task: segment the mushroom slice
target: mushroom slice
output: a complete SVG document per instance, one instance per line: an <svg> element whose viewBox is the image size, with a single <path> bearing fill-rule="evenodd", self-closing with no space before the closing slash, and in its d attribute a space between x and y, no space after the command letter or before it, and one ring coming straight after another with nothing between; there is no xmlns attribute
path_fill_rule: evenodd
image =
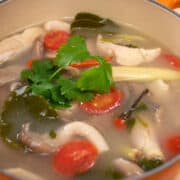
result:
<svg viewBox="0 0 180 180"><path fill-rule="evenodd" d="M93 127L83 122L75 121L73 122L68 124L63 127L56 130L56 138L52 139L49 135L48 133L40 134L34 132L30 132L30 124L25 124L22 129L20 133L18 138L21 142L29 147L32 151L42 153L52 153L56 151L60 145L64 144L65 143L78 136L85 138L92 142L96 147L99 153L102 153L109 150L109 147L101 134Z"/></svg>
<svg viewBox="0 0 180 180"><path fill-rule="evenodd" d="M134 66L138 65L142 63L150 62L154 60L159 56L161 52L161 48L149 49L137 48L133 48L120 45L118 45L108 42L103 41L101 35L98 35L97 40L97 48L100 54L107 55L105 56L110 56L114 55L118 64L123 65L130 66Z"/></svg>
<svg viewBox="0 0 180 180"><path fill-rule="evenodd" d="M40 134L32 131L30 131L30 124L28 123L23 125L22 129L18 135L18 140L25 145L26 145L27 149L27 150L39 153L46 154L52 153L56 151L61 142L60 142L56 139L52 139L49 135L49 133Z"/></svg>
<svg viewBox="0 0 180 180"><path fill-rule="evenodd" d="M155 159L164 160L164 155L160 148L155 134L155 130L153 125L150 121L145 119L146 118L139 116L140 120L136 120L135 124L132 129L131 132L131 140L133 144L136 148L140 150L143 156L148 159Z"/></svg>
<svg viewBox="0 0 180 180"><path fill-rule="evenodd" d="M65 32L70 32L70 24L67 23L62 21L56 20L51 20L53 21L49 21L44 24L44 27L46 31L58 30L67 31Z"/></svg>
<svg viewBox="0 0 180 180"><path fill-rule="evenodd" d="M16 177L21 180L42 180L45 178L40 177L40 176L33 173L27 170L20 168L8 168L10 169L5 169L4 172L11 176Z"/></svg>
<svg viewBox="0 0 180 180"><path fill-rule="evenodd" d="M136 164L127 160L120 158L118 158L114 160L113 163L114 167L118 170L122 172L127 176L140 175L143 173L143 170Z"/></svg>
<svg viewBox="0 0 180 180"><path fill-rule="evenodd" d="M1 41L0 44L0 65L7 61L11 60L13 58L18 55L19 55L24 52L32 48L33 44L43 33L43 29L38 27L34 27L32 28L26 29L23 33L16 35L10 37L6 39Z"/></svg>
<svg viewBox="0 0 180 180"><path fill-rule="evenodd" d="M78 136L83 137L87 139L93 143L96 147L99 153L102 153L109 150L109 147L103 136L102 136L99 131L92 126L91 126L86 123L78 121L74 121L74 122L68 124L64 126L58 134L58 138L59 136L62 140L60 141L64 143L72 139L73 137Z"/></svg>

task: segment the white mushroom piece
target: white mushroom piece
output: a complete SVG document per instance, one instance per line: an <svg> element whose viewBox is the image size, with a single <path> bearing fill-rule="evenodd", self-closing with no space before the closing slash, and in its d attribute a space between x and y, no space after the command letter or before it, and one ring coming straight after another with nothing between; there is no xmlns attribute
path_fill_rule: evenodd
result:
<svg viewBox="0 0 180 180"><path fill-rule="evenodd" d="M113 164L116 170L117 169L119 171L123 172L126 176L141 175L143 172L143 170L136 164L130 161L126 160L122 158L118 158L114 160L113 159Z"/></svg>
<svg viewBox="0 0 180 180"><path fill-rule="evenodd" d="M33 28L26 29L25 31L17 35L12 36L9 38L5 39L0 42L0 65L7 61L8 61L20 54L27 51L32 48L34 43L44 32L42 28L37 27L33 27Z"/></svg>
<svg viewBox="0 0 180 180"><path fill-rule="evenodd" d="M115 56L116 62L121 65L130 66L135 66L144 63L150 62L154 60L159 56L161 52L161 48L149 49L137 48L133 48L120 45L117 45L109 42L103 41L102 36L98 34L96 46L99 53L106 56Z"/></svg>
<svg viewBox="0 0 180 180"><path fill-rule="evenodd" d="M99 153L102 153L109 150L109 147L104 138L98 131L98 130L84 122L76 121L69 123L63 127L60 127L60 128L56 130L56 137L57 138L53 139L49 137L49 133L44 134L40 134L33 132L30 131L30 124L25 124L21 131L19 135L19 140L33 151L41 153L51 153L55 152L58 148L58 147L74 138L80 137L84 138L88 140L93 144L94 144L97 149Z"/></svg>
<svg viewBox="0 0 180 180"><path fill-rule="evenodd" d="M139 150L144 157L148 159L155 159L164 160L165 158L163 152L162 152L158 142L153 124L153 123L150 122L150 120L146 120L146 119L147 118L139 116L140 120L136 120L135 124L132 129L130 134L132 143L135 147L135 148L139 149Z"/></svg>
<svg viewBox="0 0 180 180"><path fill-rule="evenodd" d="M18 168L13 168L5 169L4 172L11 176L18 178L20 180L41 180L45 179L41 177L40 176L33 173L27 170L20 168L16 167Z"/></svg>

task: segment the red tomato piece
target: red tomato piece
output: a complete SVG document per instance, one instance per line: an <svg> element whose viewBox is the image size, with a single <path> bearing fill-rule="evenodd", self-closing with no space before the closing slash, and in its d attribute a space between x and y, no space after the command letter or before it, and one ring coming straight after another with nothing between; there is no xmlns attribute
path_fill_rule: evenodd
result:
<svg viewBox="0 0 180 180"><path fill-rule="evenodd" d="M107 112L108 112L113 109L119 105L122 98L122 93L119 91L115 89L110 89L112 90L108 93L102 94L97 94L91 101L87 102L81 102L81 108L87 112L93 114L101 114Z"/></svg>
<svg viewBox="0 0 180 180"><path fill-rule="evenodd" d="M165 60L169 63L171 63L169 64L176 68L180 69L180 58L174 55L168 54L164 54L163 56Z"/></svg>
<svg viewBox="0 0 180 180"><path fill-rule="evenodd" d="M91 169L94 165L96 161L98 152L95 146L89 142L84 140L80 140L78 141L73 141L66 144L61 147L55 154L53 160L53 166L58 173L63 175L72 176L82 173L86 172Z"/></svg>
<svg viewBox="0 0 180 180"><path fill-rule="evenodd" d="M70 34L64 31L57 30L55 31L51 31L46 34L44 38L44 45L47 49L55 51L56 50L62 45L66 43L70 36Z"/></svg>
<svg viewBox="0 0 180 180"><path fill-rule="evenodd" d="M70 66L78 68L84 68L93 66L98 65L99 65L99 62L95 59L88 59L85 61L71 64ZM112 56L108 57L105 58L107 62L113 61L111 60L113 59Z"/></svg>
<svg viewBox="0 0 180 180"><path fill-rule="evenodd" d="M125 120L122 119L118 117L114 119L114 123L117 128L119 129L123 129L125 126Z"/></svg>
<svg viewBox="0 0 180 180"><path fill-rule="evenodd" d="M177 155L180 154L180 135L174 135L176 136L169 137L167 140L167 145L166 143L167 147L167 148L169 152L175 154L173 155Z"/></svg>

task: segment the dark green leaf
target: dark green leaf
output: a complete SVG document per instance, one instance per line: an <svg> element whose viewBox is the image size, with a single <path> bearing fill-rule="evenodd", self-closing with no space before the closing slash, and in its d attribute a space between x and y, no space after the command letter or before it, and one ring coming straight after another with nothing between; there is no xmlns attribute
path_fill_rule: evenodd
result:
<svg viewBox="0 0 180 180"><path fill-rule="evenodd" d="M146 171L152 170L153 169L163 164L163 161L159 159L150 159L142 158L138 163L140 167Z"/></svg>
<svg viewBox="0 0 180 180"><path fill-rule="evenodd" d="M144 103L142 103L138 105L135 110L136 111L141 112L139 111L144 111L148 110L148 106Z"/></svg>
<svg viewBox="0 0 180 180"><path fill-rule="evenodd" d="M131 130L135 124L136 120L135 118L130 118L125 121L126 122L126 126L128 130Z"/></svg>
<svg viewBox="0 0 180 180"><path fill-rule="evenodd" d="M65 79L61 78L60 80L59 78L59 81L61 85L61 91L62 95L64 95L67 99L71 100L75 100L73 99L80 101L89 101L93 98L93 94L89 92L81 91L76 87L76 81L72 79Z"/></svg>
<svg viewBox="0 0 180 180"><path fill-rule="evenodd" d="M51 90L51 99L49 101L54 108L65 108L70 107L70 101L63 95L62 95L61 91L60 86L54 86Z"/></svg>
<svg viewBox="0 0 180 180"><path fill-rule="evenodd" d="M52 129L49 133L50 138L55 139L56 137L57 136L55 131L53 130Z"/></svg>
<svg viewBox="0 0 180 180"><path fill-rule="evenodd" d="M58 65L59 68L62 68L69 65L73 63L80 62L84 60L85 60L90 57L90 55L88 51L86 46L86 42L85 39L79 36L72 36L69 40L65 45L61 46L57 52L57 54L55 64Z"/></svg>
<svg viewBox="0 0 180 180"><path fill-rule="evenodd" d="M100 65L95 67L93 67L83 72L82 73L79 80L77 82L77 87L81 89L83 91L93 91L101 93L106 93L110 91L110 88L113 84L112 76L112 72L111 65L107 63L104 59L100 57L96 57L96 58L100 63Z"/></svg>
<svg viewBox="0 0 180 180"><path fill-rule="evenodd" d="M5 142L12 146L16 148L21 147L23 147L21 143L18 140L17 136L21 129L23 124L30 123L31 127L30 125L31 130L39 133L43 133L47 132L48 133L51 129L55 129L61 125L63 123L57 117L57 115L55 111L50 107L47 101L40 97L26 94L26 95L17 96L14 92L5 103L2 112L0 123L0 135Z"/></svg>
<svg viewBox="0 0 180 180"><path fill-rule="evenodd" d="M113 34L115 33L119 33L120 29L120 26L111 20L106 18L103 18L94 14L85 12L81 12L76 15L74 20L71 25L71 29L74 33L74 31L78 31L79 29L83 29L83 28L87 30L96 30L92 33L109 33Z"/></svg>
<svg viewBox="0 0 180 180"><path fill-rule="evenodd" d="M47 80L49 77L54 71L54 69L52 61L48 60L43 60L39 61L34 61L32 65L32 69L25 70L21 72L21 75L23 79L26 79L31 81L32 82L37 83L45 81L47 81Z"/></svg>

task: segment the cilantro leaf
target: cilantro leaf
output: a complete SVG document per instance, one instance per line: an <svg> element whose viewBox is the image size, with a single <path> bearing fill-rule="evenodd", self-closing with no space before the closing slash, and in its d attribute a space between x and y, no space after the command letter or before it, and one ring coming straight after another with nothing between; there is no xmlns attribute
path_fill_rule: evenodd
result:
<svg viewBox="0 0 180 180"><path fill-rule="evenodd" d="M29 85L28 89L32 94L41 96L45 98L52 106L56 108L63 107L69 107L71 101L75 100L82 101L88 101L92 99L94 95L94 92L103 93L109 92L112 85L113 85L111 65L107 63L105 59L99 56L91 56L87 49L85 39L79 36L73 36L69 38L67 43L60 47L60 49L58 50L55 62L47 59L39 61L33 61L32 68L27 70L23 70L21 73L22 78L28 80ZM93 58L100 62L99 66L93 67L89 69L84 71L81 75L79 79L64 79L62 76L62 72L59 72L64 68L72 63L84 61L88 58Z"/></svg>
<svg viewBox="0 0 180 180"><path fill-rule="evenodd" d="M95 67L93 67L83 72L82 73L79 80L77 82L77 87L84 91L93 91L102 93L106 93L110 91L110 88L113 84L112 76L112 72L111 65L106 62L103 58L96 56L96 58L100 63L100 65Z"/></svg>
<svg viewBox="0 0 180 180"><path fill-rule="evenodd" d="M93 97L93 93L89 92L85 92L79 91L81 90L76 87L76 81L72 79L66 79L60 78L59 81L61 85L61 93L69 100L75 100L73 99L80 101L90 101Z"/></svg>
<svg viewBox="0 0 180 180"><path fill-rule="evenodd" d="M50 101L51 105L55 108L65 108L70 107L70 101L63 95L62 94L60 88L60 87L61 86L58 85L54 86L51 90L51 97Z"/></svg>
<svg viewBox="0 0 180 180"><path fill-rule="evenodd" d="M51 61L47 59L39 61L34 61L32 65L32 69L23 70L21 73L21 77L24 79L27 79L32 82L37 83L45 81L47 81L47 80L49 77L54 71L54 67L52 61Z"/></svg>
<svg viewBox="0 0 180 180"><path fill-rule="evenodd" d="M90 53L88 51L86 46L86 42L85 39L79 36L72 36L65 45L61 46L58 50L57 52L55 64L58 65L59 68L62 68L69 65L70 64L77 62L81 62L81 61L85 60L90 57Z"/></svg>

